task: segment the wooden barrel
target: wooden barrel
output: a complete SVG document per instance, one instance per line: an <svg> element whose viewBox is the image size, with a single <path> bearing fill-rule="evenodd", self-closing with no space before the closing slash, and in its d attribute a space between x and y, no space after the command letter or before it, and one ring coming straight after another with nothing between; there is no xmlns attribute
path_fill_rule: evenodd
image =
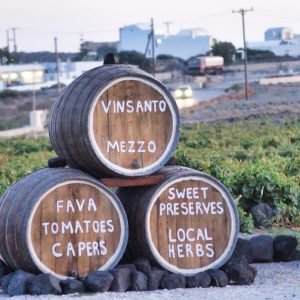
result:
<svg viewBox="0 0 300 300"><path fill-rule="evenodd" d="M127 217L120 201L110 190L93 178L78 170L67 169L42 169L23 178L10 187L0 200L0 252L7 264L14 269L20 269L34 273L51 273L59 278L74 277L82 277L95 270L106 270L115 266L121 259L127 245L128 233Z"/></svg>
<svg viewBox="0 0 300 300"><path fill-rule="evenodd" d="M172 272L190 276L202 271L209 269L221 267L231 256L235 246L239 229L239 221L236 206L228 190L216 179L204 173L185 168L172 166L164 168L158 173L164 175L164 180L160 183L151 187L125 188L120 189L116 192L123 204L127 214L129 225L129 237L126 258L130 260L140 256L147 256L152 262Z"/></svg>
<svg viewBox="0 0 300 300"><path fill-rule="evenodd" d="M81 169L96 176L112 175L128 177L149 175L158 170L168 161L176 147L179 137L179 115L175 100L165 86L147 73L137 68L123 65L106 65L91 70L74 80L63 92L54 105L50 117L49 133L51 142L58 156L65 158L70 167Z"/></svg>

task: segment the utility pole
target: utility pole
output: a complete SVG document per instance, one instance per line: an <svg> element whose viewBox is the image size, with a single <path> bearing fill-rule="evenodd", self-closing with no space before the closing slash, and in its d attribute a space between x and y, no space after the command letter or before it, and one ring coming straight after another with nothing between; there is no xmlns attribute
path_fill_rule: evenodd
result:
<svg viewBox="0 0 300 300"><path fill-rule="evenodd" d="M170 33L170 29L169 31L170 27L169 29L170 25L171 24L174 22L168 21L163 23L166 24L167 30L167 35L168 37Z"/></svg>
<svg viewBox="0 0 300 300"><path fill-rule="evenodd" d="M6 30L7 42L7 50L9 53L10 48L9 50L10 41L9 30Z"/></svg>
<svg viewBox="0 0 300 300"><path fill-rule="evenodd" d="M7 49L9 53L10 51L10 42L13 42L14 44L14 51L16 48L16 36L14 32L13 39L10 34L10 30L13 30L13 28L10 28L6 30L7 45ZM15 31L18 28L14 28Z"/></svg>
<svg viewBox="0 0 300 300"><path fill-rule="evenodd" d="M16 30L20 28L13 27L12 29L11 27L11 29L13 33L14 50L14 53L17 53L17 49L16 34Z"/></svg>
<svg viewBox="0 0 300 300"><path fill-rule="evenodd" d="M253 8L249 9L241 9L236 11L234 10L233 9L232 13L237 13L241 14L242 18L242 25L243 35L244 53L244 68L245 86L245 97L247 101L248 99L248 87L247 70L247 49L246 44L245 27L245 15L248 11L249 12L253 11Z"/></svg>
<svg viewBox="0 0 300 300"><path fill-rule="evenodd" d="M60 93L60 83L59 72L60 74L59 65L58 49L57 42L57 37L55 37L54 40L55 53L56 61L56 67L57 83L57 90L59 96Z"/></svg>
<svg viewBox="0 0 300 300"><path fill-rule="evenodd" d="M151 49L152 55L152 75L155 76L155 44L154 27L154 22L152 17L151 20L151 29L149 35L148 33L148 38L146 47L144 55L144 60L142 64L142 69L144 65L146 60L147 60L147 54L149 49L150 43L150 39L151 41L151 45L152 51Z"/></svg>
<svg viewBox="0 0 300 300"><path fill-rule="evenodd" d="M33 90L32 99L32 111L35 111L36 109L36 97L35 82L35 71L33 68L32 72L33 76L33 87L32 92Z"/></svg>
<svg viewBox="0 0 300 300"><path fill-rule="evenodd" d="M145 65L146 59L147 61L147 56L149 48L150 41L152 37L151 36L151 31L148 35L147 44L145 50L143 61L141 65L142 70Z"/></svg>
<svg viewBox="0 0 300 300"><path fill-rule="evenodd" d="M155 44L154 27L154 22L152 17L151 19L151 29L152 45L152 72L153 78L155 75Z"/></svg>
<svg viewBox="0 0 300 300"><path fill-rule="evenodd" d="M35 81L35 71L33 68L32 72L33 76L33 86L32 93L33 91L32 98L32 110L31 115L32 113L33 118L37 118L36 111L35 113L36 109L36 98ZM34 126L33 133L33 137L36 138L37 138L37 135L36 126Z"/></svg>

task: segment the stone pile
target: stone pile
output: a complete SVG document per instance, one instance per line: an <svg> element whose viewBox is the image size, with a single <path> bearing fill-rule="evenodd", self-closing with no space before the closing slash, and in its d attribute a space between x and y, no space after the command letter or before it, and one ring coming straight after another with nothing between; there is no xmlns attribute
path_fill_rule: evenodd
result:
<svg viewBox="0 0 300 300"><path fill-rule="evenodd" d="M256 236L249 239L245 239L239 238L233 254L231 258L236 258L241 256L245 256L249 264L256 263L281 262L280 261L285 262L295 260L300 260L300 250L297 248L298 242L296 237L288 235L279 235L274 238L268 235L259 235L261 236Z"/></svg>
<svg viewBox="0 0 300 300"><path fill-rule="evenodd" d="M133 264L118 265L115 269L108 271L98 271L92 272L84 278L78 280L74 279L60 280L50 274L45 274L35 275L19 270L14 272L1 261L0 266L1 280L0 278L1 289L10 296L25 295L44 295L49 294L56 295L80 293L93 293L102 292L151 291L159 289L194 288L207 288L211 286L218 287L223 287L229 284L249 285L253 283L256 275L256 269L248 264L246 258L243 256L232 260L221 269L210 270L199 273L191 277L186 277L180 274L173 274L160 268L151 266L148 260L144 258L137 259Z"/></svg>
<svg viewBox="0 0 300 300"><path fill-rule="evenodd" d="M207 270L190 277L186 277L179 274L173 274L155 266L151 266L150 262L145 258L139 258L129 264L125 264L119 265L112 270L106 271L96 271L79 280L74 279L60 280L50 274L45 274L35 275L19 270L14 272L4 263L0 260L0 282L2 290L9 295L12 296L28 294L33 295L40 295L51 294L56 295L93 292L91 293L102 292L151 291L159 289L193 288L224 287L227 285L249 285L253 283L257 274L255 267L251 266L252 263L262 263L297 260L300 260L300 251L297 247L298 243L296 238L292 236L282 235L273 238L270 236L263 235L250 238L250 240L239 238L233 254L230 260L220 269Z"/></svg>

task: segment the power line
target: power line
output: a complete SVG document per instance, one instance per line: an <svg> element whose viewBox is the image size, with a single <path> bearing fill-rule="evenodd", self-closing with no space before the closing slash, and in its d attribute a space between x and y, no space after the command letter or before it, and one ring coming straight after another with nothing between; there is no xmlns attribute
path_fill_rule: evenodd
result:
<svg viewBox="0 0 300 300"><path fill-rule="evenodd" d="M246 43L245 26L245 15L248 11L249 12L253 11L253 8L249 9L241 9L236 11L234 10L233 9L232 13L237 13L241 14L242 18L242 25L243 35L244 53L244 68L245 86L245 97L247 101L248 99L248 87L247 70L247 50Z"/></svg>

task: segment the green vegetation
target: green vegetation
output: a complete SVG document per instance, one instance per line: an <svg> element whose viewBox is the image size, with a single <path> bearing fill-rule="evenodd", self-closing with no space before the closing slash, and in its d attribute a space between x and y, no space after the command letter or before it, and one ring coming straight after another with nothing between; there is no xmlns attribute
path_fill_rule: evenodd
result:
<svg viewBox="0 0 300 300"><path fill-rule="evenodd" d="M118 53L119 63L122 64L136 65L140 68L148 72L152 71L152 68L150 59L146 58L145 58L144 54L136 51L122 51Z"/></svg>
<svg viewBox="0 0 300 300"><path fill-rule="evenodd" d="M236 51L235 46L230 42L223 42L219 41L221 42L216 42L212 47L212 54L215 56L222 56L224 59L224 64L227 65L231 64L233 61L233 56L235 55Z"/></svg>
<svg viewBox="0 0 300 300"><path fill-rule="evenodd" d="M19 98L28 96L32 94L31 92L27 91L23 91L11 90L7 89L0 92L0 101L9 98L14 98L14 99L19 97Z"/></svg>
<svg viewBox="0 0 300 300"><path fill-rule="evenodd" d="M243 85L239 84L235 84L231 86L230 87L225 89L225 91L226 93L231 92L237 93L244 88Z"/></svg>
<svg viewBox="0 0 300 300"><path fill-rule="evenodd" d="M4 90L0 92L0 100L3 99L5 99L9 97L17 97L18 95L18 91L12 90Z"/></svg>
<svg viewBox="0 0 300 300"><path fill-rule="evenodd" d="M174 56L167 54L159 54L161 55L157 55L156 58L158 60L171 60L175 58Z"/></svg>
<svg viewBox="0 0 300 300"><path fill-rule="evenodd" d="M268 50L261 50L251 49L247 49L247 57L249 61L264 61L274 59L276 58L276 55L272 52Z"/></svg>
<svg viewBox="0 0 300 300"><path fill-rule="evenodd" d="M181 164L203 171L217 178L226 185L238 203L242 230L251 232L253 228L252 218L248 213L250 208L257 203L265 202L278 211L278 215L274 221L280 219L282 223L288 224L292 223L299 226L300 212L300 126L300 120L293 120L272 122L272 120L264 121L251 120L232 122L222 122L210 124L184 125L182 131L179 146L175 154Z"/></svg>
<svg viewBox="0 0 300 300"><path fill-rule="evenodd" d="M47 138L30 139L22 138L16 138L12 139L0 139L0 194L1 196L4 192L12 183L26 175L40 168L47 166L47 160L50 158L55 156L49 141Z"/></svg>
<svg viewBox="0 0 300 300"><path fill-rule="evenodd" d="M205 124L183 125L179 145L175 154L180 164L200 170L217 178L228 188L237 202L241 223L241 230L247 232L253 232L253 221L248 209L257 203L265 202L278 211L273 221L275 228L280 228L290 224L300 227L300 119L278 120L250 120L230 122L224 121L211 124ZM44 138L33 139L20 138L16 139L6 139L0 140L0 195L15 181L35 170L47 166L47 160L55 155L48 139Z"/></svg>
<svg viewBox="0 0 300 300"><path fill-rule="evenodd" d="M12 56L9 52L7 48L3 48L2 50L0 47L0 65L4 65L6 64L13 63L14 60Z"/></svg>

